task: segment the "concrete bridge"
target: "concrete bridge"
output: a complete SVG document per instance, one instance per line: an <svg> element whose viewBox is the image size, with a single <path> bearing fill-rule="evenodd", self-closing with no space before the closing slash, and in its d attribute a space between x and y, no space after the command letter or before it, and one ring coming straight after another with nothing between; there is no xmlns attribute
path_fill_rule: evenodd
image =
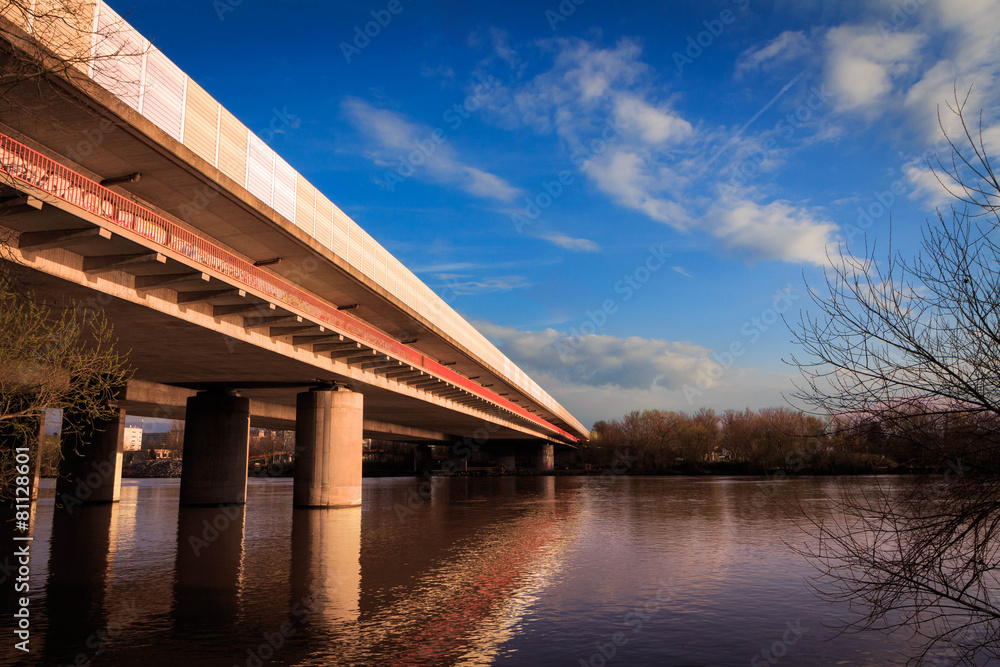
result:
<svg viewBox="0 0 1000 667"><path fill-rule="evenodd" d="M94 428L85 456L69 456L63 494L87 486L87 501L114 501L119 492L125 414L186 419L181 502L189 505L245 502L249 425L296 429L296 506L347 506L360 504L362 437L451 445L457 468L474 455L488 455L509 468L518 449L531 448L541 470L552 468L553 446L572 447L589 434L584 426L337 207L106 5L80 2L82 14L42 20L9 13L0 16L13 43L0 44L6 59L16 46L41 46L54 63L71 63L42 82L32 81L6 91L0 118L0 222L12 245L8 263L40 297L53 304L75 303L104 311L137 373L119 395L117 420ZM63 447L70 453L77 442L67 438Z"/></svg>

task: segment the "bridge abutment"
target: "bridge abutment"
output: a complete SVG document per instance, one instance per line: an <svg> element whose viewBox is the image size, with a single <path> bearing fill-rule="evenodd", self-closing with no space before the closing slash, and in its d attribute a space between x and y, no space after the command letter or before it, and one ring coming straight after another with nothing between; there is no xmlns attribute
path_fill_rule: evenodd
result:
<svg viewBox="0 0 1000 667"><path fill-rule="evenodd" d="M293 500L295 507L348 507L361 505L363 417L363 394L346 390L315 389L298 394L296 410L296 452Z"/></svg>
<svg viewBox="0 0 1000 667"><path fill-rule="evenodd" d="M180 494L180 505L245 504L246 495L249 449L250 399L233 392L200 392L187 399Z"/></svg>
<svg viewBox="0 0 1000 667"><path fill-rule="evenodd" d="M62 430L59 475L56 487L56 497L58 502L71 510L73 506L91 503L117 502L120 497L124 444L125 409L118 408L111 419L94 421L90 423L77 423L72 414L65 414Z"/></svg>

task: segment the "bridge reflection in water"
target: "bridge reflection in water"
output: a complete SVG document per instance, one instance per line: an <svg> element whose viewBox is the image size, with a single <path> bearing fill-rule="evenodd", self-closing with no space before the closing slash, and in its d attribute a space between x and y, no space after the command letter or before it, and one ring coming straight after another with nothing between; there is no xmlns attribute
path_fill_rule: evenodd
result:
<svg viewBox="0 0 1000 667"><path fill-rule="evenodd" d="M71 664L82 656L96 664L192 665L327 664L450 664L456 662L489 663L539 589L559 566L561 549L574 532L574 506L556 500L554 477L476 479L471 489L467 478L440 479L428 489L423 480L373 480L365 486L364 508L289 511L292 499L291 481L252 480L247 506L178 508L176 480L147 480L123 484L121 503L74 508L71 515L53 505L51 489L43 486L36 532L36 585L45 589L34 628L45 636L44 647L36 648L40 664ZM50 549L47 572L43 571L46 542Z"/></svg>

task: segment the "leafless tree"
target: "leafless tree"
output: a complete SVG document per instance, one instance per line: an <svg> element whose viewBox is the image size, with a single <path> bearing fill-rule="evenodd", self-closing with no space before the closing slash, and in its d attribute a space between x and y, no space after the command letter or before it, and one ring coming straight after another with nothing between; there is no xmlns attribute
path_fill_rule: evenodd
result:
<svg viewBox="0 0 1000 667"><path fill-rule="evenodd" d="M1000 250L998 243L1000 186L984 144L982 113L975 127L957 91L947 110L958 118L961 134L952 137L938 121L951 149L950 159L928 163L955 201L949 212L925 223L920 250L910 259L889 247L883 258L872 245L858 258L846 250L833 259L823 290L809 290L817 314L804 314L792 330L805 354L791 359L803 376L796 398L816 412L831 416L842 432L856 430L860 441L906 441L912 462L931 474L880 482L876 494L867 486L846 484L834 510L821 515L804 509L811 538L802 550L818 566L817 590L835 599L847 600L859 614L847 624L850 629L912 632L919 650L913 662L979 663L1000 657L1000 494Z"/></svg>
<svg viewBox="0 0 1000 667"><path fill-rule="evenodd" d="M84 427L95 420L112 418L116 414L109 406L117 387L122 386L130 374L124 357L116 349L112 329L102 313L70 307L53 308L9 289L7 281L0 281L0 441L8 445L17 443L34 448L39 432L39 424L47 410L65 410L74 414L77 427ZM0 499L7 501L13 498L13 478L16 473L13 446L0 447Z"/></svg>
<svg viewBox="0 0 1000 667"><path fill-rule="evenodd" d="M0 102L26 116L36 116L35 109L25 96L16 92L30 86L37 92L60 94L66 99L77 101L65 84L87 82L94 73L99 75L105 87L115 88L139 85L136 76L125 64L131 59L140 58L150 46L141 42L136 43L123 20L106 20L95 26L95 4L90 0L0 0ZM36 104L44 104L45 94L33 96Z"/></svg>
<svg viewBox="0 0 1000 667"><path fill-rule="evenodd" d="M0 222L0 511L4 532L10 526L14 493L14 444L36 449L40 422L48 409L61 409L73 412L78 427L111 416L108 400L128 375L124 358L117 352L110 325L102 314L70 304L50 304L38 301L15 277L17 260L11 249L16 234ZM48 118L38 112L54 94L80 104L73 86L94 86L91 75L98 72L105 87L128 83L129 73L120 65L128 59L138 57L149 45L130 41L123 21L111 20L95 26L95 4L87 0L0 0L0 104L6 121L13 123ZM1 160L0 169L11 173L12 160Z"/></svg>

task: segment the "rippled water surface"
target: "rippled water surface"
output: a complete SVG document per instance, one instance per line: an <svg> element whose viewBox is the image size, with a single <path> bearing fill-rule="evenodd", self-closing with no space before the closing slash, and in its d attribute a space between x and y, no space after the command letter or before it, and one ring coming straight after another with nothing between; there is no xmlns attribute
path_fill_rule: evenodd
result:
<svg viewBox="0 0 1000 667"><path fill-rule="evenodd" d="M71 518L53 513L52 482L44 484L36 518L33 567L32 650L28 664L61 665L370 665L746 665L883 664L896 656L902 640L875 635L837 635L835 627L848 611L815 598L804 582L814 571L784 544L804 539L791 520L767 498L774 496L817 504L838 490L833 479L807 479L779 482L753 478L504 477L435 479L429 488L416 479L365 479L363 508L342 510L292 510L292 480L251 480L245 510L178 508L178 480L125 480L120 504L79 509Z"/></svg>

